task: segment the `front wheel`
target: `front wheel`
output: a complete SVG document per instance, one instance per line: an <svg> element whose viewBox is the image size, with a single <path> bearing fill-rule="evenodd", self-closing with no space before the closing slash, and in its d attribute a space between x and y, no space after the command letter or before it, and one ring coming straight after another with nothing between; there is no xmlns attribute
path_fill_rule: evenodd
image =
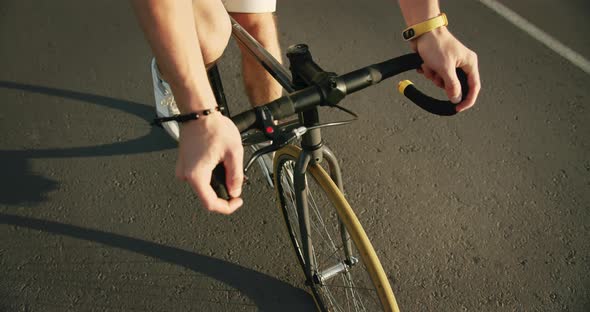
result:
<svg viewBox="0 0 590 312"><path fill-rule="evenodd" d="M366 234L354 212L338 188L323 168L318 165L311 165L307 168L303 193L308 202L311 244L311 276L307 282L311 289L318 308L322 311L399 311L391 287L380 262ZM274 183L279 207L283 214L287 230L299 262L305 274L307 261L304 255L301 233L299 225L299 212L296 204L294 178L295 167L301 151L298 147L290 145L276 152L274 159Z"/></svg>

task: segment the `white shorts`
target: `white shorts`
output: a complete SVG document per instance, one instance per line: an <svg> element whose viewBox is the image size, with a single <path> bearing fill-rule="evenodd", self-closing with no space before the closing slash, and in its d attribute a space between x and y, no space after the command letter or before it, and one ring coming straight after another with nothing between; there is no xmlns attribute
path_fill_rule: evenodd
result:
<svg viewBox="0 0 590 312"><path fill-rule="evenodd" d="M276 0L222 0L225 7L228 12L241 13L258 13L275 12L276 8Z"/></svg>

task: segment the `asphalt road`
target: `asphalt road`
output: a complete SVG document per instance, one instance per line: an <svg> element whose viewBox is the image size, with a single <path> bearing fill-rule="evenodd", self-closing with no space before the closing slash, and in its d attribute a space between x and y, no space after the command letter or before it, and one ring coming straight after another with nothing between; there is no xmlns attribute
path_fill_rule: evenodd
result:
<svg viewBox="0 0 590 312"><path fill-rule="evenodd" d="M174 179L175 144L159 129L148 126L153 114L148 47L125 1L60 1L4 0L0 6L0 311L305 311L313 308L292 255L270 190L256 173L244 191L245 206L231 217L205 213L188 187ZM325 138L343 163L347 195L376 246L403 311L590 311L590 148L589 75L573 65L478 2L463 0L444 3L452 31L479 55L483 89L476 107L452 119L429 116L398 95L393 80L348 99L345 105L361 115L360 121L347 127L325 130ZM404 24L398 10L388 1L279 1L281 44L307 43L320 66L341 73L409 51L398 35ZM504 2L524 17L590 59L588 8L587 1ZM240 80L238 51L232 42L220 65L228 98L235 112L246 107ZM424 80L416 80L429 91L442 95Z"/></svg>

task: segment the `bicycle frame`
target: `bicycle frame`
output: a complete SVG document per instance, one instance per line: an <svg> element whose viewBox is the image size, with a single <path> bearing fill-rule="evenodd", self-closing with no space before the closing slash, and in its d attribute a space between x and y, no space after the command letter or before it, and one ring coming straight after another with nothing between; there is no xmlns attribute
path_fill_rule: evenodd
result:
<svg viewBox="0 0 590 312"><path fill-rule="evenodd" d="M301 144L302 150L294 170L294 181L296 204L299 217L299 224L302 241L306 275L308 282L314 282L314 272L318 270L317 265L312 257L308 200L306 194L307 183L305 175L309 165L318 165L325 159L328 165L329 175L343 193L343 184L340 166L334 153L323 143L320 129L316 128L303 134ZM315 75L326 73L313 62L305 45L297 45L290 47L287 54L290 64L290 72L267 51L245 30L232 18L232 35L282 86L289 93L302 89L309 86ZM218 104L224 108L225 114L229 116L229 112L217 66L216 65L208 70L210 82ZM298 115L300 124L308 128L319 125L319 117L317 107ZM345 229L344 224L340 221L341 234L347 258L351 260L351 245L348 233Z"/></svg>

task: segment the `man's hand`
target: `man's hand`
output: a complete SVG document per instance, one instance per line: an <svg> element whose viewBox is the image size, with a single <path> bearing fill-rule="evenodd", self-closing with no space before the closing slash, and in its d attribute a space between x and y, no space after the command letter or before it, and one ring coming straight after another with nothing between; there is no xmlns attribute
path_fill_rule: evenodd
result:
<svg viewBox="0 0 590 312"><path fill-rule="evenodd" d="M439 87L445 89L448 97L453 103L458 104L456 109L460 112L473 106L479 93L481 86L478 65L477 55L462 44L448 31L446 27L441 27L425 34L412 41L411 44L412 49L418 53L424 61L423 67L417 71L423 73L425 77L431 80ZM464 70L467 75L467 80L469 87L469 93L463 102L459 103L461 98L461 86L456 74L456 68L460 68Z"/></svg>
<svg viewBox="0 0 590 312"><path fill-rule="evenodd" d="M188 182L200 199L205 208L211 211L230 215L244 203L240 197L243 180L243 151L239 131L230 119L218 113L214 113L193 121L182 124L180 129L179 150L176 168L176 176L180 179ZM224 164L226 171L226 183L229 194L232 198L228 201L218 198L210 184L213 170L220 163Z"/></svg>

